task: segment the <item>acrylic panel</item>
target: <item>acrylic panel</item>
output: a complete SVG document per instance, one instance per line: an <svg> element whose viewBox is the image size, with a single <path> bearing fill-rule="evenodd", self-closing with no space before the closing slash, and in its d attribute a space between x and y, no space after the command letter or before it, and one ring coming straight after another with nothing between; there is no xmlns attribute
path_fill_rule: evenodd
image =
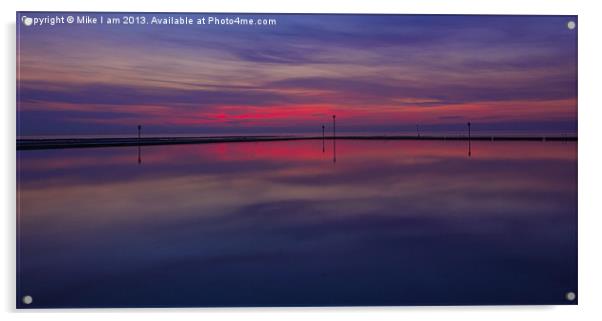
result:
<svg viewBox="0 0 602 321"><path fill-rule="evenodd" d="M442 305L577 305L577 16L166 13L17 12L17 308L369 306Z"/></svg>

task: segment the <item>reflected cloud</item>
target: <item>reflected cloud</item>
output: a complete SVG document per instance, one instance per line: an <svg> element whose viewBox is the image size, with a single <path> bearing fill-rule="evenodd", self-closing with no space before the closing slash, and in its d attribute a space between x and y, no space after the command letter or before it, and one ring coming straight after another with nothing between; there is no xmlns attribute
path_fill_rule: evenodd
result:
<svg viewBox="0 0 602 321"><path fill-rule="evenodd" d="M154 305L171 303L164 291L189 291L201 287L207 295L195 292L188 304L204 306L222 305L361 304L400 304L444 302L459 298L464 302L523 302L528 298L503 289L518 275L526 275L519 288L544 303L554 299L547 295L576 286L576 216L577 212L576 143L472 141L476 153L468 160L464 141L384 141L336 140L338 154L345 160L334 165L321 150L321 144L335 144L335 140L318 140L211 144L144 147L144 163L133 162L132 155L141 151L139 147L28 151L18 151L18 176L20 288L48 299L48 306ZM326 288L328 294L299 298L298 291L311 292ZM418 296L404 296L408 286L427 292ZM479 294L452 290L460 283ZM105 295L117 286L122 289L118 297ZM390 284L386 294L376 295L382 284ZM240 291L249 291L254 297L240 297ZM478 292L495 285L496 292ZM144 282L144 293L138 290Z"/></svg>

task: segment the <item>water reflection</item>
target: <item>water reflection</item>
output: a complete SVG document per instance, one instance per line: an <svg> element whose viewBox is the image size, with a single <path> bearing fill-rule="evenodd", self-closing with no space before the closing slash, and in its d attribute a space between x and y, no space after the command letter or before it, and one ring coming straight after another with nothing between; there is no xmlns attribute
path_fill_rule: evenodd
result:
<svg viewBox="0 0 602 321"><path fill-rule="evenodd" d="M141 164L142 163L141 152L141 147L139 143L137 147L138 155L138 164Z"/></svg>
<svg viewBox="0 0 602 321"><path fill-rule="evenodd" d="M577 216L576 143L474 141L478 155L467 161L464 141L357 141L331 139L335 162L337 147L346 160L333 167L313 141L237 143L145 147L144 164L132 162L133 148L111 148L29 151L18 151L19 256L18 293L33 295L35 307L98 306L183 306L350 305L544 303L563 304L565 292L576 290L576 222Z"/></svg>
<svg viewBox="0 0 602 321"><path fill-rule="evenodd" d="M469 139L468 142L468 157L471 157L471 139Z"/></svg>
<svg viewBox="0 0 602 321"><path fill-rule="evenodd" d="M333 163L336 163L337 156L336 151L336 139L335 137L332 141L333 147Z"/></svg>

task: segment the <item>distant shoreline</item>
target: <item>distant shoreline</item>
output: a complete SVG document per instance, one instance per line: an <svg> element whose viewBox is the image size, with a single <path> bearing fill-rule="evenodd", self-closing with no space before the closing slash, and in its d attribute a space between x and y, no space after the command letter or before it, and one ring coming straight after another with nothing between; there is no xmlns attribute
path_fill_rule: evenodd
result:
<svg viewBox="0 0 602 321"><path fill-rule="evenodd" d="M70 139L66 138L60 139L17 139L16 146L16 150L31 150L52 149L110 147L141 146L160 145L193 144L220 143L237 142L259 142L282 141L305 140L322 140L323 136L224 136L222 137L164 137L128 138L76 138ZM458 141L469 140L468 136L405 136L336 136L335 140L443 140ZM484 136L471 136L470 141L578 141L576 136L559 137L557 136ZM324 140L332 140L333 136L325 136Z"/></svg>

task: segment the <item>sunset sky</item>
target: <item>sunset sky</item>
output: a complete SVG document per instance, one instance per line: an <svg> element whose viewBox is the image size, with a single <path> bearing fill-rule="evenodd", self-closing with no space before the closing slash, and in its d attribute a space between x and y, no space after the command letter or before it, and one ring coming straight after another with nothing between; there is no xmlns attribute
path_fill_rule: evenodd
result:
<svg viewBox="0 0 602 321"><path fill-rule="evenodd" d="M572 16L425 16L377 15L143 14L149 20L153 16L276 18L276 26L194 25L89 25L65 24L26 27L17 20L18 135L59 135L132 134L140 123L148 134L180 133L203 134L267 133L320 133L322 123L329 128L332 114L337 114L337 130L342 132L393 133L415 130L417 124L426 130L458 130L471 120L476 130L538 131L577 134L577 29L569 30L566 23L578 20ZM29 17L55 16L47 13L20 13ZM105 17L121 17L127 14L101 14Z"/></svg>

